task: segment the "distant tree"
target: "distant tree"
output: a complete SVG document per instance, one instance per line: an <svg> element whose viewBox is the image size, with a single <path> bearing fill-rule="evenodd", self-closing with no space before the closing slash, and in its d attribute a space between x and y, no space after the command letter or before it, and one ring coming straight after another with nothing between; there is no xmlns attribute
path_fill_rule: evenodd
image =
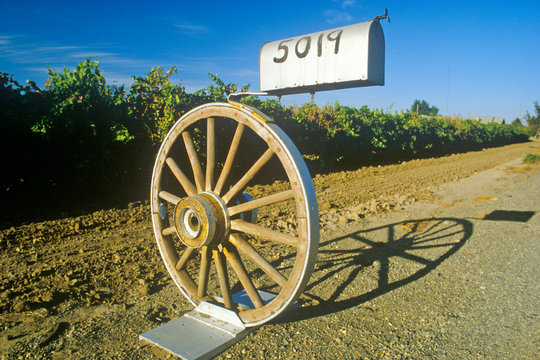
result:
<svg viewBox="0 0 540 360"><path fill-rule="evenodd" d="M523 125L520 118L518 117L516 117L511 123L512 125L517 126L523 126Z"/></svg>
<svg viewBox="0 0 540 360"><path fill-rule="evenodd" d="M538 102L534 102L535 111L536 115L534 116L532 115L527 111L524 118L527 122L527 124L529 128L530 134L535 135L539 130L540 132L540 105Z"/></svg>
<svg viewBox="0 0 540 360"><path fill-rule="evenodd" d="M417 113L419 115L429 115L434 116L438 114L439 110L436 106L430 106L429 103L424 100L415 99L411 107L410 111L413 113Z"/></svg>

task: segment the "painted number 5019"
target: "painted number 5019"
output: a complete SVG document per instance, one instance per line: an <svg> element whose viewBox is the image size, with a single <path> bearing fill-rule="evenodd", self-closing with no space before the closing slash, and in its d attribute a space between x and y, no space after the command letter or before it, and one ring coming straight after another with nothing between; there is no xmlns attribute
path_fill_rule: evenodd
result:
<svg viewBox="0 0 540 360"><path fill-rule="evenodd" d="M294 46L294 51L296 55L299 59L305 58L310 51L311 47L311 36L306 36L297 40ZM273 60L276 63L281 63L285 62L288 58L289 54L289 45L285 43L295 40L294 39L282 40L278 46L278 51L282 51L281 57L274 57ZM343 30L335 30L329 33L328 33L326 37L327 41L334 42L334 54L338 54L339 50L340 40ZM317 37L317 56L320 57L322 56L322 52L324 36L326 34L322 33Z"/></svg>

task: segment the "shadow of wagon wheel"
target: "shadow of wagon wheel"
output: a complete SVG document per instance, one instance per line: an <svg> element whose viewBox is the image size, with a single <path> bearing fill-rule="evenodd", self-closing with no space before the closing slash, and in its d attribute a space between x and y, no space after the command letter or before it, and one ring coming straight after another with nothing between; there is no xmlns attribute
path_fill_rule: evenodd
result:
<svg viewBox="0 0 540 360"><path fill-rule="evenodd" d="M327 241L321 244L318 263L311 282L304 297L313 299L312 305L301 307L281 320L286 322L315 317L337 312L356 306L421 278L433 270L462 247L472 234L473 224L467 220L452 218L430 218L403 221L360 231ZM339 247L334 246L339 242Z"/></svg>

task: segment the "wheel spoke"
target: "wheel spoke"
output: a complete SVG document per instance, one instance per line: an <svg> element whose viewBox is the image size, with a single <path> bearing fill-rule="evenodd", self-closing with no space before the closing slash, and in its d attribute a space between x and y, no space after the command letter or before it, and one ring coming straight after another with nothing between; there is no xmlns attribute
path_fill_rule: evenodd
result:
<svg viewBox="0 0 540 360"><path fill-rule="evenodd" d="M222 253L218 250L213 250L213 256L216 267L218 278L219 283L221 290L225 307L231 310L232 306L232 298L230 294L228 277L226 267L225 260Z"/></svg>
<svg viewBox="0 0 540 360"><path fill-rule="evenodd" d="M178 261L175 267L176 267L177 270L182 270L187 262L194 250L194 248L186 248L184 252Z"/></svg>
<svg viewBox="0 0 540 360"><path fill-rule="evenodd" d="M162 230L162 235L166 236L171 235L176 233L176 229L173 225L173 227L169 227Z"/></svg>
<svg viewBox="0 0 540 360"><path fill-rule="evenodd" d="M186 290L191 293L195 294L197 291L197 286L187 272L188 271L182 270L184 271L179 271L178 275L182 282L183 286L185 286ZM204 299L199 299L200 302Z"/></svg>
<svg viewBox="0 0 540 360"><path fill-rule="evenodd" d="M279 202L294 198L294 191L292 190L285 191L247 202L228 208L229 214L231 216L241 213L253 210L261 207L273 204Z"/></svg>
<svg viewBox="0 0 540 360"><path fill-rule="evenodd" d="M277 242L286 245L295 247L299 244L298 238L292 235L269 229L247 222L243 220L236 219L231 221L231 229L242 232L248 234L261 237L265 239Z"/></svg>
<svg viewBox="0 0 540 360"><path fill-rule="evenodd" d="M206 171L206 176L205 181L206 179L205 190L210 192L212 189L214 177L215 159L215 123L214 118L207 118L207 148Z"/></svg>
<svg viewBox="0 0 540 360"><path fill-rule="evenodd" d="M242 191L242 190L249 182L260 170L272 157L274 153L271 149L267 149L265 152L246 173L223 197L223 199L226 204L237 194Z"/></svg>
<svg viewBox="0 0 540 360"><path fill-rule="evenodd" d="M214 191L217 195L220 195L222 189L225 182L226 181L232 167L233 162L241 140L245 125L241 123L238 123L231 145L229 149L225 163L223 169L217 182Z"/></svg>
<svg viewBox="0 0 540 360"><path fill-rule="evenodd" d="M207 246L203 246L201 250L201 262L199 271L198 296L201 298L205 296L207 291L208 277L209 270L210 266L210 259L211 253Z"/></svg>
<svg viewBox="0 0 540 360"><path fill-rule="evenodd" d="M178 166L174 159L170 158L166 158L166 162L170 169L173 173L174 175L180 183L187 195L190 196L196 193L196 188L193 184L187 177L184 173Z"/></svg>
<svg viewBox="0 0 540 360"><path fill-rule="evenodd" d="M230 249L224 248L223 252L237 276L239 280L252 302L256 309L265 306L258 292L252 282L238 254L235 249Z"/></svg>
<svg viewBox="0 0 540 360"><path fill-rule="evenodd" d="M272 279L280 286L284 286L287 281L287 279L277 270L261 255L239 234L232 234L230 238L230 242L246 255L261 269Z"/></svg>
<svg viewBox="0 0 540 360"><path fill-rule="evenodd" d="M176 205L181 199L181 198L166 191L160 191L159 194L158 194L161 199L165 200L170 203L174 205Z"/></svg>
<svg viewBox="0 0 540 360"><path fill-rule="evenodd" d="M192 168L195 180L196 187L198 192L203 191L204 187L204 177L201 165L194 145L192 137L188 131L184 131L182 134L186 148Z"/></svg>

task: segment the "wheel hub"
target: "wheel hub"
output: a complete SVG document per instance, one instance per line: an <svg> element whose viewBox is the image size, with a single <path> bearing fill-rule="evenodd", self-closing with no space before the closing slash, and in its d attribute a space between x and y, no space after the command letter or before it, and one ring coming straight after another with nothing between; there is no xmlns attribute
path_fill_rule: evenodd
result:
<svg viewBox="0 0 540 360"><path fill-rule="evenodd" d="M205 192L182 199L176 206L174 213L174 225L178 236L185 245L192 248L199 248L203 246L208 246L215 247L224 241L230 230L230 219L226 207L221 198L214 194L209 192Z"/></svg>

